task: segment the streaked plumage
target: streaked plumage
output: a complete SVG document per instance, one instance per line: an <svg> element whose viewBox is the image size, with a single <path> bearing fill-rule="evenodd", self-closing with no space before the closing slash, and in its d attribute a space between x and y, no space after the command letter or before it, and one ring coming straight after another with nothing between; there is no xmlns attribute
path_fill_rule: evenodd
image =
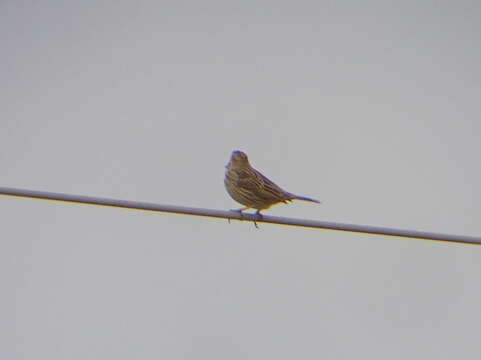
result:
<svg viewBox="0 0 481 360"><path fill-rule="evenodd" d="M259 215L261 210L267 209L273 205L279 203L287 203L295 199L320 203L318 200L292 194L284 190L263 175L258 171L251 167L246 154L240 151L233 151L229 162L226 166L226 171L224 183L227 191L234 200L245 206L241 211L251 208L256 210Z"/></svg>

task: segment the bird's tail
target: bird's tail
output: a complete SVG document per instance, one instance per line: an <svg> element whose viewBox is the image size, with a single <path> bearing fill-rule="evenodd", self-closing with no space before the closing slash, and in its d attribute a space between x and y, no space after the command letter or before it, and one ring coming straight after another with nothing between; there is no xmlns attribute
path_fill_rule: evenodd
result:
<svg viewBox="0 0 481 360"><path fill-rule="evenodd" d="M289 195L293 195L292 196L290 200L295 200L293 199L307 201L311 202L320 203L322 203L321 202L315 199L310 198L296 195L292 194Z"/></svg>

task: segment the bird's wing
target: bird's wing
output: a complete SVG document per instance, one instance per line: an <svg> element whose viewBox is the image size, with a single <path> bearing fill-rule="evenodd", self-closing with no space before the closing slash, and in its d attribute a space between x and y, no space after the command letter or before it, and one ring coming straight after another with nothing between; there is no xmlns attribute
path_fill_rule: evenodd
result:
<svg viewBox="0 0 481 360"><path fill-rule="evenodd" d="M251 191L259 191L262 187L262 182L256 177L254 172L250 171L237 171L236 174L237 174L237 178L236 185L241 188Z"/></svg>
<svg viewBox="0 0 481 360"><path fill-rule="evenodd" d="M286 200L285 196L282 194L286 193L279 187L266 177L256 170L251 168L249 171L242 171L238 173L237 186L242 189L251 192L255 197L263 199L267 202L272 203Z"/></svg>

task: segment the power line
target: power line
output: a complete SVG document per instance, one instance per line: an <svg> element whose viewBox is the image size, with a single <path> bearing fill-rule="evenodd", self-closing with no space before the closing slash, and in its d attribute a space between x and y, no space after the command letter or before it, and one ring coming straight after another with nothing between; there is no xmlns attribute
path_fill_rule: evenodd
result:
<svg viewBox="0 0 481 360"><path fill-rule="evenodd" d="M249 214L230 211L158 204L147 202L132 201L77 195L3 187L0 187L0 195L4 195L17 197L50 200L74 203L88 204L113 207L160 212L230 219L296 226L321 229L326 229L351 232L412 238L481 245L481 237L446 234L381 227L340 223L324 221L299 219L264 215L261 218L254 214Z"/></svg>

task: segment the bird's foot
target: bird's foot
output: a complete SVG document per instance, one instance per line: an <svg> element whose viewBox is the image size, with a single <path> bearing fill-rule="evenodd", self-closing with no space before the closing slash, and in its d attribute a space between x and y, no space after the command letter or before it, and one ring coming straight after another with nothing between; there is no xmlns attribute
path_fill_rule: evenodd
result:
<svg viewBox="0 0 481 360"><path fill-rule="evenodd" d="M263 217L263 216L260 212L260 210L257 210L255 214L258 218L260 221ZM254 224L257 229L259 229L258 225L257 224L256 220L253 220Z"/></svg>
<svg viewBox="0 0 481 360"><path fill-rule="evenodd" d="M240 221L244 220L243 219L243 211L250 208L247 207L243 207L245 208L235 209L230 209L229 211L235 212L240 214ZM263 217L259 210L258 210L252 215L255 215L259 221L260 220L263 218ZM256 219L253 219L254 224L257 229L259 229L259 227L257 224ZM229 217L228 219L229 225L231 220Z"/></svg>
<svg viewBox="0 0 481 360"><path fill-rule="evenodd" d="M244 220L243 219L243 215L242 211L246 210L247 209L245 206L244 208L236 209L231 209L228 211L239 213L241 218L240 221ZM230 220L232 219L228 218L228 221L230 225Z"/></svg>

